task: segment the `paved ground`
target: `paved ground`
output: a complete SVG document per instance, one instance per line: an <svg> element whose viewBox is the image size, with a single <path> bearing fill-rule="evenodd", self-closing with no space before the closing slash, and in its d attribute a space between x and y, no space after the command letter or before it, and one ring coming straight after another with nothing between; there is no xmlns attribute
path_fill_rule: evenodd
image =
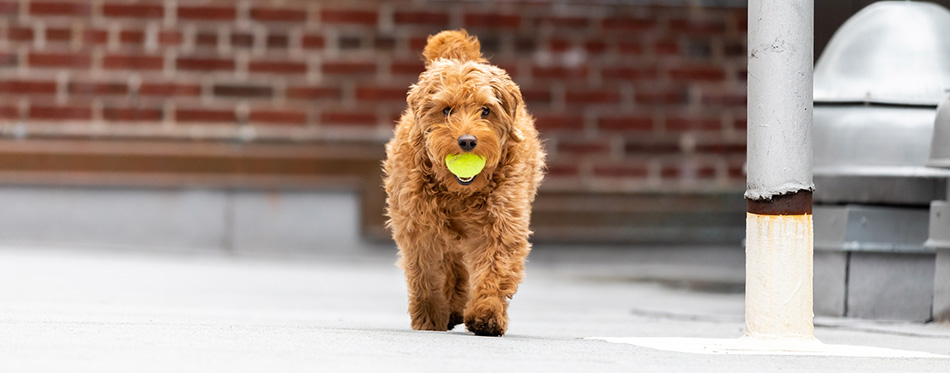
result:
<svg viewBox="0 0 950 373"><path fill-rule="evenodd" d="M950 372L950 360L822 357L702 355L668 352L583 338L590 337L737 337L742 334L741 250L712 248L594 249L578 247L538 247L532 254L528 277L510 306L511 328L504 338L475 337L459 327L448 333L410 331L402 275L394 265L393 249L369 249L351 255L290 257L229 257L204 254L127 252L86 248L37 248L9 247L0 249L0 372L173 372L410 371L691 371L755 372L768 371L875 371ZM816 334L823 342L898 348L950 355L950 325L888 324L819 318Z"/></svg>

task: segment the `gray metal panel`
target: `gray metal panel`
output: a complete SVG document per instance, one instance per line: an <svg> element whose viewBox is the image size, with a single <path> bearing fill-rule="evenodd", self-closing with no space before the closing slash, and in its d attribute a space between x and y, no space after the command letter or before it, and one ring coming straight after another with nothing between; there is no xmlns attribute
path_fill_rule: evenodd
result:
<svg viewBox="0 0 950 373"><path fill-rule="evenodd" d="M937 111L932 138L931 155L927 166L946 168L950 168L950 96L942 102Z"/></svg>
<svg viewBox="0 0 950 373"><path fill-rule="evenodd" d="M950 11L939 5L926 3L886 1L872 4L851 17L835 34L816 63L814 79L814 97L816 102L826 101L877 102L900 104L927 104L936 106L944 97L945 91L950 85L950 37Z"/></svg>
<svg viewBox="0 0 950 373"><path fill-rule="evenodd" d="M816 106L814 110L814 164L816 171L824 167L838 167L846 171L860 169L861 166L925 166L929 160L931 140L936 112L934 108L868 106L860 105L836 106Z"/></svg>
<svg viewBox="0 0 950 373"><path fill-rule="evenodd" d="M934 266L935 254L878 253L852 252L849 265L847 307L847 316L859 318L923 322L931 319L934 292Z"/></svg>
<svg viewBox="0 0 950 373"><path fill-rule="evenodd" d="M831 316L840 317L845 315L845 304L846 300L848 252L814 251L814 311L817 316Z"/></svg>
<svg viewBox="0 0 950 373"><path fill-rule="evenodd" d="M935 321L942 322L950 322L950 248L937 249L935 264L933 306L933 316Z"/></svg>
<svg viewBox="0 0 950 373"><path fill-rule="evenodd" d="M220 248L225 235L225 226L223 218L227 197L219 192L204 190L81 188L51 187L0 187L0 242L48 245L80 245L183 250L215 250Z"/></svg>
<svg viewBox="0 0 950 373"><path fill-rule="evenodd" d="M816 189L813 200L817 203L849 203L928 206L931 201L944 198L947 181L946 177L935 174L924 177L911 177L892 175L871 175L831 173L835 171L828 171L816 169L815 174Z"/></svg>
<svg viewBox="0 0 950 373"><path fill-rule="evenodd" d="M814 210L815 234L815 250L827 250L897 252L933 252L923 245L927 238L929 213L927 209L918 208L848 205L846 206L816 206Z"/></svg>
<svg viewBox="0 0 950 373"><path fill-rule="evenodd" d="M950 204L946 201L933 201L930 206L929 227L929 232L928 239L925 243L925 247L936 249L950 249Z"/></svg>
<svg viewBox="0 0 950 373"><path fill-rule="evenodd" d="M925 209L870 206L849 206L847 229L845 240L845 248L852 250L893 251L915 251L924 250L923 245L927 238L929 212Z"/></svg>
<svg viewBox="0 0 950 373"><path fill-rule="evenodd" d="M825 206L817 205L813 207L814 245L815 250L841 250L843 247L847 230L848 211L846 207L840 206Z"/></svg>

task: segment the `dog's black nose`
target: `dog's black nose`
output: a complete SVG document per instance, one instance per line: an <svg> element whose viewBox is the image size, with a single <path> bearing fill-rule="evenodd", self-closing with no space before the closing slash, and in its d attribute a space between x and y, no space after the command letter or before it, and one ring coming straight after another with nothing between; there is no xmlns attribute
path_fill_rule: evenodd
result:
<svg viewBox="0 0 950 373"><path fill-rule="evenodd" d="M467 134L459 137L458 140L458 144L462 150L467 152L472 150L477 146L477 141L476 137L472 135Z"/></svg>

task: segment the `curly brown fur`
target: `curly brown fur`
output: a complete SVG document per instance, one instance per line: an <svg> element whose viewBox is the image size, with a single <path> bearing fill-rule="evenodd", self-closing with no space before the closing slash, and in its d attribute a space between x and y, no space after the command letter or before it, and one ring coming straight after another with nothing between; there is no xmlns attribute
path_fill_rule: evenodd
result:
<svg viewBox="0 0 950 373"><path fill-rule="evenodd" d="M482 57L477 39L463 30L442 32L429 38L425 49L426 69L408 92L408 107L397 124L394 137L386 146L387 158L384 162L388 223L399 249L399 264L404 270L409 292L409 311L413 329L444 331L463 321L468 330L478 335L502 336L508 328L507 307L523 276L525 260L530 250L528 239L531 204L543 175L544 155L532 118L526 110L520 90L503 69L491 65ZM474 135L478 141L472 152L486 158L486 166L468 185L464 185L445 166L445 156L463 153L457 140L463 135Z"/></svg>

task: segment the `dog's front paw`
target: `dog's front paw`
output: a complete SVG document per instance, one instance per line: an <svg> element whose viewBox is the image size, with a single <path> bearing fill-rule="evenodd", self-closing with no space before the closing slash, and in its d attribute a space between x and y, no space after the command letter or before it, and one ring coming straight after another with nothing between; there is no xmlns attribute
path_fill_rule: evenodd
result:
<svg viewBox="0 0 950 373"><path fill-rule="evenodd" d="M449 317L448 325L447 326L447 330L451 330L457 325L462 323L463 321L463 315L460 313L452 312Z"/></svg>
<svg viewBox="0 0 950 373"><path fill-rule="evenodd" d="M503 336L507 328L507 317L504 305L496 301L487 301L481 304L476 304L469 308L466 313L464 318L464 322L468 330L473 333L480 336Z"/></svg>

